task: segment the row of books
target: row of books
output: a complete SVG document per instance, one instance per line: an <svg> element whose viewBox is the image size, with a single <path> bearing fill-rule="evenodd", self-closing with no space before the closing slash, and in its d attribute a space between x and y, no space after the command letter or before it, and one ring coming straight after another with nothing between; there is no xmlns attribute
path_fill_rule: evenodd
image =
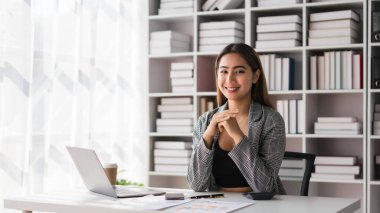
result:
<svg viewBox="0 0 380 213"><path fill-rule="evenodd" d="M295 90L295 67L294 63L295 63L293 58L282 58L275 54L266 54L264 55L259 55L267 82L267 86L270 91Z"/></svg>
<svg viewBox="0 0 380 213"><path fill-rule="evenodd" d="M337 89L359 89L363 88L363 65L362 54L356 54L352 51L333 51L329 52L324 52L323 55L316 55L310 57L310 89L316 90Z"/></svg>
<svg viewBox="0 0 380 213"><path fill-rule="evenodd" d="M213 110L215 107L216 109L216 105L214 99L216 98L210 97L201 97L200 100L200 114L198 115L201 115L205 113L206 112Z"/></svg>
<svg viewBox="0 0 380 213"><path fill-rule="evenodd" d="M164 30L166 31L161 31L151 32L150 35L150 46L149 44L151 54L167 54L175 52L189 52L190 50L191 36L188 35L183 33L177 32L170 30Z"/></svg>
<svg viewBox="0 0 380 213"><path fill-rule="evenodd" d="M309 46L330 45L351 44L357 42L359 35L359 31L360 31L358 22L360 22L360 16L355 12L351 10L342 10L340 11L334 11L328 12L314 13L310 14L309 35L308 42Z"/></svg>
<svg viewBox="0 0 380 213"><path fill-rule="evenodd" d="M360 174L360 166L358 165L358 161L356 156L316 156L315 163L315 171L311 177L317 179L335 179L348 180L346 179L352 180L357 178Z"/></svg>
<svg viewBox="0 0 380 213"><path fill-rule="evenodd" d="M193 62L175 62L171 63L171 69L170 74L172 90L173 93L179 93L194 92L194 81L193 72L194 66Z"/></svg>
<svg viewBox="0 0 380 213"><path fill-rule="evenodd" d="M221 10L230 9L235 9L239 7L244 1L245 0L205 0L201 7L202 10L205 11Z"/></svg>
<svg viewBox="0 0 380 213"><path fill-rule="evenodd" d="M304 129L303 118L304 113L303 100L298 100L295 99L291 100L277 100L276 105L277 110L282 116L284 120L285 126L285 133L290 134L299 134L303 133Z"/></svg>
<svg viewBox="0 0 380 213"><path fill-rule="evenodd" d="M300 0L257 0L257 7L265 7L282 6L287 6L297 4L303 2Z"/></svg>
<svg viewBox="0 0 380 213"><path fill-rule="evenodd" d="M160 3L160 10L159 8L158 13L159 15L178 14L191 13L193 12L194 4L194 0L161 0Z"/></svg>
<svg viewBox="0 0 380 213"><path fill-rule="evenodd" d="M153 156L154 166L154 171L161 172L171 172L186 173L188 168L192 151L191 147L192 143L185 141L155 141L154 144Z"/></svg>
<svg viewBox="0 0 380 213"><path fill-rule="evenodd" d="M373 111L373 135L380 135L380 104L374 104Z"/></svg>
<svg viewBox="0 0 380 213"><path fill-rule="evenodd" d="M268 48L289 47L293 47L302 45L301 39L302 25L302 18L298 15L284 15L282 16L276 16L258 17L258 23L256 26L257 35L256 48Z"/></svg>
<svg viewBox="0 0 380 213"><path fill-rule="evenodd" d="M206 52L218 52L222 50L225 46L231 43L240 43L244 42L244 25L237 21L213 21L211 22L204 22L199 25L200 30L199 47L199 51Z"/></svg>
<svg viewBox="0 0 380 213"><path fill-rule="evenodd" d="M193 112L194 108L192 102L192 97L181 97L179 98L161 98L161 104L157 106L157 110L160 114L161 118L156 118L156 126L157 132L166 133L187 133L192 132L193 128Z"/></svg>
<svg viewBox="0 0 380 213"><path fill-rule="evenodd" d="M362 132L362 123L358 122L356 118L352 117L318 117L316 122L314 124L314 133L317 134L346 134L350 135L361 134Z"/></svg>

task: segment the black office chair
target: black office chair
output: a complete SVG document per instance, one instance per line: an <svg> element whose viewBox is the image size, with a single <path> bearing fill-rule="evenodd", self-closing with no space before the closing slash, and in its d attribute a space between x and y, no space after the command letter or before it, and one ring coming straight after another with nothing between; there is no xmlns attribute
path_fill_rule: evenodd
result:
<svg viewBox="0 0 380 213"><path fill-rule="evenodd" d="M305 170L304 173L301 187L300 194L302 196L308 196L308 192L311 175L312 172L314 168L315 155L314 154L306 153L294 152L290 152L286 151L284 155L284 159L298 159L296 160L302 159L306 160Z"/></svg>

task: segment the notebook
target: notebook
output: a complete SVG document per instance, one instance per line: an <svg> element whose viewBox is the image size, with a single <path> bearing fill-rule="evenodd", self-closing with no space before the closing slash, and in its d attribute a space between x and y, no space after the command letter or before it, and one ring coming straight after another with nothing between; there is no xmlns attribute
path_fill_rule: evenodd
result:
<svg viewBox="0 0 380 213"><path fill-rule="evenodd" d="M67 146L67 149L78 170L87 189L93 192L117 198L140 197L148 195L162 195L166 193L162 191L153 190L146 188L142 187L120 186L113 186L108 179L101 163L95 151L94 150Z"/></svg>

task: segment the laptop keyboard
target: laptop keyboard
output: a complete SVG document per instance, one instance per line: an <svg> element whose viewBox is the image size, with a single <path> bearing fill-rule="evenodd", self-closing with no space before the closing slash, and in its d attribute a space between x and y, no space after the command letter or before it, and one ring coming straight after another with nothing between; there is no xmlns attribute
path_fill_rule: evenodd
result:
<svg viewBox="0 0 380 213"><path fill-rule="evenodd" d="M115 187L116 194L119 195L133 195L138 194L138 192L134 192L134 191L127 189L129 188L123 187Z"/></svg>

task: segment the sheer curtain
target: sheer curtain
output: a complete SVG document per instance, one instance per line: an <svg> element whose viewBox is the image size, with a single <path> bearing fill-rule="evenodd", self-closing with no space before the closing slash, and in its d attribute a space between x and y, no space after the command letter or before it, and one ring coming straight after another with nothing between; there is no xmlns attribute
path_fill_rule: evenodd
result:
<svg viewBox="0 0 380 213"><path fill-rule="evenodd" d="M117 162L120 169L126 170L121 176L130 180L146 183L148 167L147 160L147 96L146 69L147 42L146 1L129 0L0 0L0 193L1 199L5 196L42 192L82 184L65 148L66 145L94 148L103 162Z"/></svg>

